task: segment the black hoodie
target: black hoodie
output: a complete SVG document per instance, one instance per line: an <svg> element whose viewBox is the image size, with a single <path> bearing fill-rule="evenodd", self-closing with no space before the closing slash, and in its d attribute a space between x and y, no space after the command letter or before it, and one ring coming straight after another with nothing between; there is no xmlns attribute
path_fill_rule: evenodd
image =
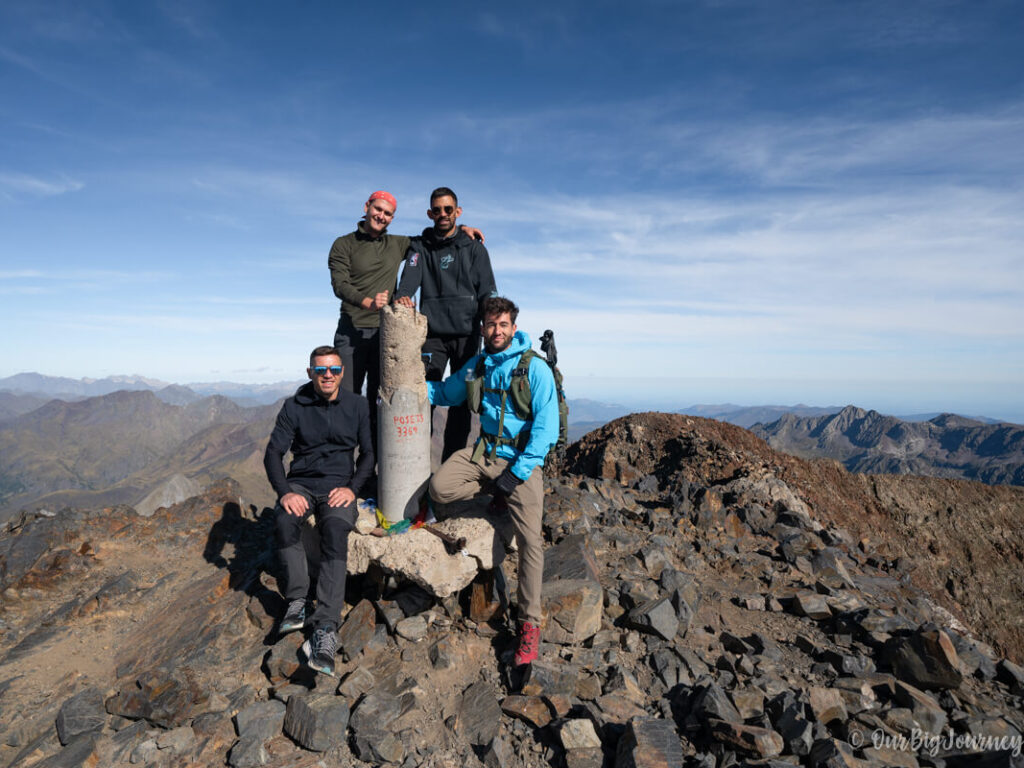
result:
<svg viewBox="0 0 1024 768"><path fill-rule="evenodd" d="M330 402L319 396L310 381L298 389L295 395L284 402L265 452L264 463L268 478L279 498L290 491L289 480L294 481L315 494L326 494L335 487L348 487L356 494L373 471L374 454L370 437L369 408L367 399L340 388L336 399ZM293 457L286 479L283 464L283 456L290 449ZM358 445L360 452L358 461L353 463L353 452Z"/></svg>
<svg viewBox="0 0 1024 768"><path fill-rule="evenodd" d="M420 236L411 239L396 297L412 296L420 290L420 311L428 318L428 336L469 336L476 330L480 319L480 304L487 297L496 295L496 287L488 252L482 243L472 238L459 228L452 237L440 238L432 228L426 228Z"/></svg>

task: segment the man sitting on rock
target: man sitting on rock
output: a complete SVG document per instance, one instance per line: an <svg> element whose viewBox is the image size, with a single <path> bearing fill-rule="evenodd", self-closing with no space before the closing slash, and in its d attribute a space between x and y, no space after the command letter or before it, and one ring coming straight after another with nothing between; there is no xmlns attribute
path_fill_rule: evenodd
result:
<svg viewBox="0 0 1024 768"><path fill-rule="evenodd" d="M311 352L307 374L310 380L282 405L263 460L268 479L279 498L275 513L277 547L285 578L285 599L289 601L278 631L286 633L312 624L313 632L302 647L308 664L316 670L333 676L337 643L337 634L345 591L349 532L353 529L357 515L356 494L373 471L374 461L367 400L340 387L345 368L335 347L321 346ZM315 515L320 544L320 562L317 580L315 611L307 618L307 597L310 581L307 560L302 538L303 525L310 515ZM283 465L283 456L290 449L293 457L286 477ZM359 447L358 461L352 460L355 447Z"/></svg>
<svg viewBox="0 0 1024 768"><path fill-rule="evenodd" d="M518 584L518 647L513 661L516 666L532 663L539 655L543 561L542 537L543 489L542 464L559 435L559 410L553 374L544 359L534 355L523 365L523 353L531 349L530 338L515 327L519 308L505 297L486 298L482 305L484 352L474 356L459 370L442 382L427 382L431 404L450 406L465 403L480 415L481 433L474 447L457 450L432 477L429 487L431 498L438 503L449 503L489 491L495 496L492 508L509 513L512 519L519 549Z"/></svg>

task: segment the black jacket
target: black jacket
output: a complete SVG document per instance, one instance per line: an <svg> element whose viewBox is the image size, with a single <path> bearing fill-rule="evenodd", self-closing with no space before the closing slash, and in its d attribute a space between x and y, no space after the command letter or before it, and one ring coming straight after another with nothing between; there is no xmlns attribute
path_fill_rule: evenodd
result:
<svg viewBox="0 0 1024 768"><path fill-rule="evenodd" d="M315 494L326 494L335 487L349 487L355 494L372 473L375 459L371 439L368 400L341 388L335 401L327 401L318 395L310 382L299 388L294 396L285 401L280 411L265 452L264 463L268 479L279 498L290 491L289 481L294 481ZM286 478L282 458L289 449L294 455ZM358 444L360 456L354 467L353 450Z"/></svg>
<svg viewBox="0 0 1024 768"><path fill-rule="evenodd" d="M426 228L420 237L411 239L396 297L411 296L420 291L420 311L428 318L428 336L469 336L476 330L480 317L480 303L497 292L488 252L482 243L472 238L459 228L451 238L439 238L432 228Z"/></svg>

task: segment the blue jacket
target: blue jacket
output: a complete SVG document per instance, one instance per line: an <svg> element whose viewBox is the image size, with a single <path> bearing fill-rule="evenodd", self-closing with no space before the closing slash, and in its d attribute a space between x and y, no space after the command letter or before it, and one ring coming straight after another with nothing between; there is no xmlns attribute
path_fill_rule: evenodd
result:
<svg viewBox="0 0 1024 768"><path fill-rule="evenodd" d="M529 441L522 452L510 445L498 445L496 455L509 461L510 470L521 480L527 480L535 468L542 465L549 450L557 441L559 433L559 416L557 395L553 375L547 363L540 357L535 357L531 362L528 374L532 401L532 424L519 418L511 401L507 400L503 425L503 437L514 438L525 428L531 429ZM484 378L487 389L507 390L511 383L511 373L516 367L523 352L531 348L531 341L525 332L517 331L508 348L496 354L481 353L484 360ZM467 396L465 381L474 377L477 362L481 355L472 358L458 371L441 382L427 382L430 402L435 405L451 406L465 403ZM480 418L482 432L497 435L501 414L501 395L485 391Z"/></svg>

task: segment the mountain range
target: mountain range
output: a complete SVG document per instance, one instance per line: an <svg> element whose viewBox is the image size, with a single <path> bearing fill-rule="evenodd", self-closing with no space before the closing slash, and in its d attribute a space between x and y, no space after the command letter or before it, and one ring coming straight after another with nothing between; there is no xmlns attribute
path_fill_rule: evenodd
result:
<svg viewBox="0 0 1024 768"><path fill-rule="evenodd" d="M1024 426L1006 423L988 423L952 414L943 414L923 422L911 422L850 405L833 414L814 416L785 415L771 423L752 425L751 431L768 442L773 448L805 458L828 458L840 461L851 472L885 474L911 474L972 479L991 484L1024 485Z"/></svg>
<svg viewBox="0 0 1024 768"><path fill-rule="evenodd" d="M131 504L144 514L185 497L224 474L235 478L249 497L262 503L272 503L262 466L262 454L281 397L292 392L299 382L255 386L227 383L195 385L234 393L203 395L190 387L134 376L76 380L23 373L0 381L0 427L0 523L22 508ZM990 483L1024 484L1023 428L946 414L919 423L853 407L713 404L689 406L678 411L750 428L779 450L805 457L824 457L841 461L850 471L962 477ZM631 411L628 406L584 399L570 400L570 442ZM120 386L129 387L98 395L87 395ZM273 394L269 404L253 405Z"/></svg>
<svg viewBox="0 0 1024 768"><path fill-rule="evenodd" d="M168 402L179 404L211 395L219 395L230 398L244 405L269 404L291 394L301 384L301 380L287 381L264 384L247 384L227 381L191 383L184 385L174 384L137 375L122 375L106 377L101 379L56 377L31 372L0 378L0 394L29 395L51 399L71 400L104 395L123 390L152 391Z"/></svg>
<svg viewBox="0 0 1024 768"><path fill-rule="evenodd" d="M153 391L121 391L73 402L52 400L33 411L0 424L0 522L24 506L96 506L137 503L179 474L204 484L227 474L237 478L247 494L258 500L269 500L270 492L263 475L262 452L278 409L273 405L246 408L220 395L200 398L181 406L162 401Z"/></svg>

